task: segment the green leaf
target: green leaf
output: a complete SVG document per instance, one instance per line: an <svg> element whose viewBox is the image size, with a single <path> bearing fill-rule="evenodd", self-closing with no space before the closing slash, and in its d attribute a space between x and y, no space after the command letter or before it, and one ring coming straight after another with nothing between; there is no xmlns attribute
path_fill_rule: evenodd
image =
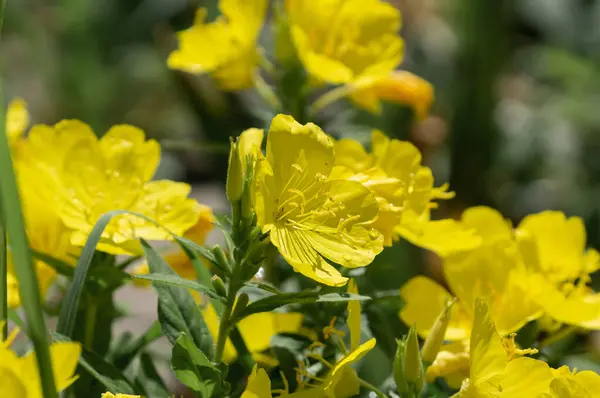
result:
<svg viewBox="0 0 600 398"><path fill-rule="evenodd" d="M83 347L79 360L79 364L86 370L109 391L113 393L136 394L136 391L126 377L115 367L93 352ZM55 332L50 332L53 341L62 342L72 341L68 337Z"/></svg>
<svg viewBox="0 0 600 398"><path fill-rule="evenodd" d="M191 294L188 290L162 283L153 282L153 286L158 295L158 318L164 333L172 344L175 344L181 333L184 333L192 338L194 343L203 351L210 354L212 350L212 338L200 311L196 305L195 301ZM141 240L142 246L151 272L175 276L176 274L159 254L145 241Z"/></svg>
<svg viewBox="0 0 600 398"><path fill-rule="evenodd" d="M266 283L250 281L244 283L244 286L256 288L276 295L281 294L281 291L274 286L270 284Z"/></svg>
<svg viewBox="0 0 600 398"><path fill-rule="evenodd" d="M148 274L136 275L131 276L136 279L141 279L146 280L160 284L165 284L194 290L213 299L217 299L223 302L227 301L223 297L219 296L215 291L194 281L182 278L176 275L161 273L152 273Z"/></svg>
<svg viewBox="0 0 600 398"><path fill-rule="evenodd" d="M55 258L48 254L44 253L31 249L31 253L34 258L43 262L51 267L55 270L61 275L69 277L72 277L74 273L74 267L66 262L62 260Z"/></svg>
<svg viewBox="0 0 600 398"><path fill-rule="evenodd" d="M166 398L170 396L165 385L157 371L152 358L148 353L144 352L141 356L140 361L140 365L136 379L136 384L141 387L147 397L158 398Z"/></svg>
<svg viewBox="0 0 600 398"><path fill-rule="evenodd" d="M155 321L147 330L143 335L134 340L129 339L125 345L113 352L111 362L115 364L116 367L122 370L126 369L127 367L139 352L153 342L160 338L163 334L161 326L159 322Z"/></svg>
<svg viewBox="0 0 600 398"><path fill-rule="evenodd" d="M279 307L290 304L305 304L323 302L344 302L358 300L362 301L366 300L370 300L370 297L346 293L330 293L322 295L314 291L304 291L306 292L283 293L260 299L248 305L243 313L242 318L255 313L271 311Z"/></svg>
<svg viewBox="0 0 600 398"><path fill-rule="evenodd" d="M63 300L57 326L57 332L70 338L73 336L73 332L81 295L95 251L104 230L114 216L128 213L127 211L118 210L107 213L101 216L91 231L83 248L76 266L72 281Z"/></svg>
<svg viewBox="0 0 600 398"><path fill-rule="evenodd" d="M187 334L182 333L173 348L171 361L173 369L177 378L188 387L203 398L209 398L213 396L223 396L218 394L222 391L222 384L221 371L214 365L210 361L198 348Z"/></svg>
<svg viewBox="0 0 600 398"><path fill-rule="evenodd" d="M44 397L53 398L57 396L49 348L49 341L42 306L42 302L36 270L31 254L28 236L26 231L17 181L13 164L11 151L5 129L5 114L3 102L0 101L0 208L1 214L0 219L7 233L6 238L10 242L12 259L19 284L19 292L24 310L30 338L33 342L41 387L41 392ZM5 307L7 293L5 289L6 271L4 268L0 291L2 304L2 317L7 315ZM0 22L4 14L4 1L0 5Z"/></svg>

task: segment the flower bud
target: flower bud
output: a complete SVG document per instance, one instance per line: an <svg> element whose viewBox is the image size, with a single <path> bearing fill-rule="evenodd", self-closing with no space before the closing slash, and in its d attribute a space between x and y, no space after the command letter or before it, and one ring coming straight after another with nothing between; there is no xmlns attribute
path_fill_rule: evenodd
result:
<svg viewBox="0 0 600 398"><path fill-rule="evenodd" d="M230 140L230 151L229 155L227 176L226 185L226 194L228 199L232 204L240 200L243 193L244 183L244 179L241 160L238 147L238 140Z"/></svg>
<svg viewBox="0 0 600 398"><path fill-rule="evenodd" d="M404 380L403 361L404 347L405 343L403 340L397 339L398 348L397 349L393 366L393 375L397 386L397 390L403 398L409 391L408 385L405 379Z"/></svg>
<svg viewBox="0 0 600 398"><path fill-rule="evenodd" d="M223 281L218 275L214 275L211 280L212 284L213 287L217 294L222 297L227 297L227 291Z"/></svg>
<svg viewBox="0 0 600 398"><path fill-rule="evenodd" d="M216 263L215 265L220 269L226 272L230 270L230 264L228 259L225 253L221 247L217 244L212 248L212 252L215 258Z"/></svg>
<svg viewBox="0 0 600 398"><path fill-rule="evenodd" d="M402 360L402 364L404 379L408 385L410 390L418 395L422 390L424 386L424 371L419 349L418 339L415 327L414 326L410 328L404 344L404 352Z"/></svg>
<svg viewBox="0 0 600 398"><path fill-rule="evenodd" d="M288 18L283 8L282 2L275 2L275 22L273 25L273 36L275 39L275 55L279 63L285 67L292 65L298 59L296 53L295 46L292 40Z"/></svg>
<svg viewBox="0 0 600 398"><path fill-rule="evenodd" d="M456 300L454 299L447 302L435 321L424 343L422 350L422 359L426 366L432 365L442 345L451 316L451 309Z"/></svg>

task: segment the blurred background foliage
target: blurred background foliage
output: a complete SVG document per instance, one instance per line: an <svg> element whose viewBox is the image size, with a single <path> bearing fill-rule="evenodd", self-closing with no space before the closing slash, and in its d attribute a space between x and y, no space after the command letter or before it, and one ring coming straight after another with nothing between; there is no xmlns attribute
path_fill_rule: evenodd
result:
<svg viewBox="0 0 600 398"><path fill-rule="evenodd" d="M436 99L430 116L417 124L408 108L387 104L381 116L368 115L343 101L325 109L321 126L336 137L349 136L367 142L373 125L392 136L411 141L421 149L426 163L433 168L438 184L448 180L457 197L433 216L458 215L466 206L490 204L517 223L525 214L551 208L585 218L590 246L600 248L600 19L600 0L393 0L403 13L406 55L403 67L431 81L436 89ZM224 186L228 139L249 127L266 127L272 115L256 92L223 93L207 76L194 76L167 69L166 58L175 47L175 32L191 25L196 7L207 6L210 19L218 14L216 0L8 0L0 59L7 97L22 96L29 102L34 122L54 123L63 118L76 118L88 122L99 135L116 123L131 123L163 142L164 154L159 174L192 183ZM436 259L402 242L382 254L366 271L368 285L359 287L365 295L377 290L394 292L415 273L426 273L441 278ZM365 310L374 334L392 331L392 335L377 336L379 344L370 361L381 364L387 350L405 330L396 314L400 303L383 295ZM373 381L386 372L365 366ZM274 45L265 33L262 45L270 55ZM271 18L264 30L273 29ZM281 266L282 274L290 270Z"/></svg>

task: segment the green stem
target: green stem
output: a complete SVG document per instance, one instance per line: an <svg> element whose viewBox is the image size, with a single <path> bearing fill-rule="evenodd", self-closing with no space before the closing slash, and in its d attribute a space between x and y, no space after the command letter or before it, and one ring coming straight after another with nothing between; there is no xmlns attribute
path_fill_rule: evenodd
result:
<svg viewBox="0 0 600 398"><path fill-rule="evenodd" d="M312 115L315 115L324 109L332 103L351 94L355 89L352 85L343 85L330 90L316 99L311 106L311 111Z"/></svg>
<svg viewBox="0 0 600 398"><path fill-rule="evenodd" d="M92 298L88 299L88 303L85 314L84 339L83 343L86 348L92 350L93 346L94 339L94 335L96 324L98 308L96 301Z"/></svg>
<svg viewBox="0 0 600 398"><path fill-rule="evenodd" d="M374 392L378 397L383 398L388 398L386 394L376 387L362 379L359 379L359 382L361 386Z"/></svg>
<svg viewBox="0 0 600 398"><path fill-rule="evenodd" d="M262 77L258 69L253 75L254 84L257 91L262 98L271 106L273 110L278 111L282 109L281 103L279 99L273 90L269 85Z"/></svg>
<svg viewBox="0 0 600 398"><path fill-rule="evenodd" d="M19 286L19 291L26 318L29 334L33 344L37 363L42 394L46 398L57 398L57 391L53 373L49 345L49 341L41 304L42 300L34 264L31 256L29 244L20 203L19 193L8 140L5 129L4 104L0 100L0 202L2 206L2 212L12 251L12 259ZM4 1L0 1L0 22L4 16Z"/></svg>
<svg viewBox="0 0 600 398"><path fill-rule="evenodd" d="M8 294L7 275L8 271L7 260L7 249L6 232L4 226L3 218L0 211L0 323L1 327L0 334L0 341L6 340L8 329L7 321L8 313Z"/></svg>
<svg viewBox="0 0 600 398"><path fill-rule="evenodd" d="M230 326L229 322L235 301L237 290L231 283L230 286L227 299L225 307L221 315L215 353L215 362L219 363L222 361L224 350L229 333Z"/></svg>

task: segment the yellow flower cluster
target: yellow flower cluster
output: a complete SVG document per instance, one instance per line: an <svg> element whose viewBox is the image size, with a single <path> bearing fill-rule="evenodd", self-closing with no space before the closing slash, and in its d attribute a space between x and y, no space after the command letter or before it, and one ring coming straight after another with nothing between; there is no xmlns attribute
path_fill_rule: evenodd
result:
<svg viewBox="0 0 600 398"><path fill-rule="evenodd" d="M43 398L35 353L31 351L21 358L15 352L9 348L18 334L18 329L14 329L5 342L0 339L0 375L2 396L18 398ZM80 344L73 342L58 342L50 344L50 352L54 373L55 384L59 393L71 385L77 378L75 371L81 350ZM0 323L0 329L4 326Z"/></svg>
<svg viewBox="0 0 600 398"><path fill-rule="evenodd" d="M73 265L77 255L95 224L102 215L112 210L126 210L151 218L168 230L179 235L196 230L201 234L211 227L212 214L210 209L189 198L190 185L166 180L150 181L160 161L160 147L155 140L146 140L143 131L127 124L113 127L99 140L89 126L77 120L64 120L53 126L35 124L25 136L29 118L24 100L15 100L10 105L7 114L7 132L10 139L28 235L33 249ZM103 233L97 249L112 254L137 254L141 250L138 239L157 240L171 239L170 234L160 227L144 219L124 213L113 218ZM39 260L36 264L43 296L55 277L55 271ZM17 307L20 303L17 290L17 282L11 264L8 277L10 307Z"/></svg>
<svg viewBox="0 0 600 398"><path fill-rule="evenodd" d="M460 381L469 374L468 349L466 341L473 338L472 330L476 314L475 303L481 296L489 300L489 312L499 333L505 336L517 331L527 323L537 319L543 319L542 327L556 328L564 324L590 329L600 329L600 296L589 287L590 274L600 267L600 258L595 250L585 250L585 231L582 220L577 217L568 218L560 212L548 211L528 216L515 228L496 211L486 207L476 207L465 210L460 221L464 228L472 230L481 243L471 250L451 255L443 255L443 270L450 292L435 282L423 276L416 277L403 286L400 292L405 304L399 316L408 324L415 324L419 333L426 337L436 317L452 294L459 299L452 309L451 319L445 338L453 343L445 346L435 362L428 370L429 381L443 375L451 385L460 385Z"/></svg>
<svg viewBox="0 0 600 398"><path fill-rule="evenodd" d="M284 0L284 9L286 25L279 33L286 36L285 46L293 46L293 50L286 48L284 53L294 52L304 67L313 86L324 84L342 85L341 96L348 96L356 105L377 114L381 108L380 100L412 105L418 117L425 117L433 100L433 87L426 81L407 71L395 71L404 57L404 42L399 33L402 24L399 9L382 0ZM267 14L267 0L219 0L221 15L213 22L206 22L206 8L198 9L194 25L178 34L179 49L172 52L168 60L169 67L193 73L210 74L224 90L239 90L253 87L260 63L268 63L258 43L259 35Z"/></svg>
<svg viewBox="0 0 600 398"><path fill-rule="evenodd" d="M416 244L444 253L457 253L471 249L480 243L480 239L453 220L430 221L430 210L436 206L434 200L452 198L446 187L434 188L431 169L421 165L421 156L417 148L407 142L389 139L380 132L373 132L372 154L367 154L358 142L351 140L334 141L313 123L302 125L289 116L279 115L273 119L267 138L266 158L253 146L257 161L254 205L259 224L285 259L297 271L321 283L334 286L344 285L347 281L327 260L348 268L362 267L369 264L382 249L401 236Z"/></svg>
<svg viewBox="0 0 600 398"><path fill-rule="evenodd" d="M572 372L565 366L558 369L552 369L543 361L521 356L525 354L538 352L534 350L516 350L525 352L514 352L514 344L507 344L497 332L488 304L483 299L476 299L474 309L474 318L470 341L470 364L468 374L468 378L464 380L457 396L467 398L502 397L538 397L542 398L595 397L600 390L600 375L592 371Z"/></svg>

